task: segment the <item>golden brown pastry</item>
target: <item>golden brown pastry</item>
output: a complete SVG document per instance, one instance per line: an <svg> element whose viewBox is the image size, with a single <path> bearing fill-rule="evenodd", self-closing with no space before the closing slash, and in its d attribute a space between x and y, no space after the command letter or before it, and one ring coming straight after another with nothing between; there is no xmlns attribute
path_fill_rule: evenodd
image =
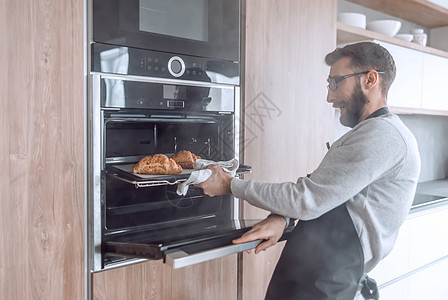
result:
<svg viewBox="0 0 448 300"><path fill-rule="evenodd" d="M183 150L179 152L170 157L183 168L190 169L194 169L196 161L196 160L202 158L199 156L197 156L189 151Z"/></svg>
<svg viewBox="0 0 448 300"><path fill-rule="evenodd" d="M163 154L155 154L155 155L142 158L138 163L133 166L132 172L135 174L163 175L171 175L180 174L182 171L182 167L173 160L169 158Z"/></svg>

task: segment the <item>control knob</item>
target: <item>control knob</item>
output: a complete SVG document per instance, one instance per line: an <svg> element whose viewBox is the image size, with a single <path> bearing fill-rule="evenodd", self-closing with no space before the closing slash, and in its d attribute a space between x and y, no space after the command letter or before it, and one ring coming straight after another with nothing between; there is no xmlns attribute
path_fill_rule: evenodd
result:
<svg viewBox="0 0 448 300"><path fill-rule="evenodd" d="M180 77L184 74L185 70L185 64L182 58L181 58L177 56L172 56L168 62L168 69L171 75L175 77Z"/></svg>

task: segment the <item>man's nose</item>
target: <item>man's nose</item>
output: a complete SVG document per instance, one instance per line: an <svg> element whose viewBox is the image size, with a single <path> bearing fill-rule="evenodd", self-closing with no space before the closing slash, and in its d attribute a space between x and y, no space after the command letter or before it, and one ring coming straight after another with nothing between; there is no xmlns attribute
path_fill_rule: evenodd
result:
<svg viewBox="0 0 448 300"><path fill-rule="evenodd" d="M330 89L327 89L327 97L326 99L328 103L333 103L334 101L333 93L332 93Z"/></svg>

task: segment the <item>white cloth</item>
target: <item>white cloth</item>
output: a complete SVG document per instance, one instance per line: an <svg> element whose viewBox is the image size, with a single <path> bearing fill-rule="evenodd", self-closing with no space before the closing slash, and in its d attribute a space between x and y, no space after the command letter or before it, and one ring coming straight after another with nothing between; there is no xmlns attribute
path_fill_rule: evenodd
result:
<svg viewBox="0 0 448 300"><path fill-rule="evenodd" d="M206 168L210 165L217 164L222 167L223 170L228 173L232 176L235 176L237 168L238 170L239 164L238 159L234 159L227 161L221 161L217 162L209 160L202 159L198 159L195 164L195 171L192 172L187 180L179 184L177 190L177 194L185 196L188 190L190 184L199 184L207 180L211 176L212 172L211 170Z"/></svg>

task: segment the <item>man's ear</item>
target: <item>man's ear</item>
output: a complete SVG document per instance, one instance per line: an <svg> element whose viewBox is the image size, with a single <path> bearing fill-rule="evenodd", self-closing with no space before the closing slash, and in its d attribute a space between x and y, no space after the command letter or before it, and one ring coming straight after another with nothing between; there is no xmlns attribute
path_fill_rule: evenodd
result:
<svg viewBox="0 0 448 300"><path fill-rule="evenodd" d="M373 70L371 71L365 75L363 82L363 88L366 90L370 90L375 87L379 85L379 74L375 71Z"/></svg>

